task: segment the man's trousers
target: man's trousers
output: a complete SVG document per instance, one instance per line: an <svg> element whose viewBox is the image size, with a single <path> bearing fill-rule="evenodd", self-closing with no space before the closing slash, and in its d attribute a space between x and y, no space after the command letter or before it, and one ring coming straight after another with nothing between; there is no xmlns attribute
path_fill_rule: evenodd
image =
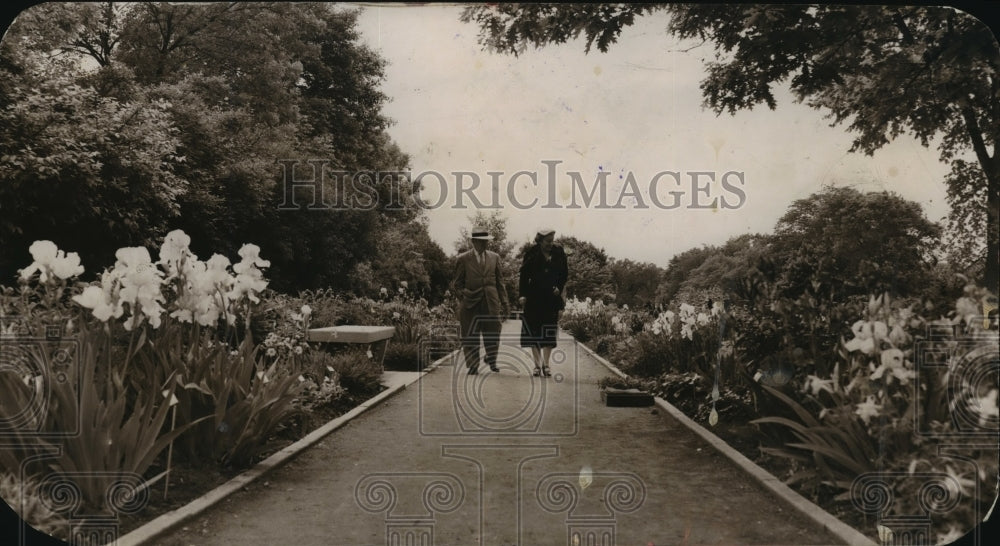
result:
<svg viewBox="0 0 1000 546"><path fill-rule="evenodd" d="M466 365L469 369L478 369L480 342L485 348L485 363L492 368L496 365L502 321L499 317L490 313L485 298L472 308L461 307L459 314L463 351Z"/></svg>

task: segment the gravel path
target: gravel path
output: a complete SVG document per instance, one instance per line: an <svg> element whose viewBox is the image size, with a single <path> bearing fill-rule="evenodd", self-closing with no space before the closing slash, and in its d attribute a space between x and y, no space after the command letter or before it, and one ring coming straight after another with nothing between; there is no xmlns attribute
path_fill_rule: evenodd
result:
<svg viewBox="0 0 1000 546"><path fill-rule="evenodd" d="M265 545L505 545L604 544L632 545L837 544L836 538L780 501L680 423L653 408L608 408L602 404L596 383L610 373L566 336L554 353L554 377L545 379L530 376L530 355L516 345L517 322L505 324L499 376L483 369L478 376L466 376L463 367L448 363L335 432L282 467L155 542L158 546Z"/></svg>

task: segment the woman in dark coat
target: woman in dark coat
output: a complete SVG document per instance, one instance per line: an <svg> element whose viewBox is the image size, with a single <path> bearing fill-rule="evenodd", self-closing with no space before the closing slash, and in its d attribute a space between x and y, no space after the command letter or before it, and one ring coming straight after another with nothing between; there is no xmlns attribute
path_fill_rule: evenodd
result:
<svg viewBox="0 0 1000 546"><path fill-rule="evenodd" d="M534 375L550 376L549 361L552 348L556 346L556 336L558 329L558 315L565 305L562 294L568 275L566 255L562 247L554 245L554 230L542 230L537 233L534 245L526 250L520 271L519 290L520 296L519 301L523 309L521 337L520 342L521 346L531 348L535 364Z"/></svg>

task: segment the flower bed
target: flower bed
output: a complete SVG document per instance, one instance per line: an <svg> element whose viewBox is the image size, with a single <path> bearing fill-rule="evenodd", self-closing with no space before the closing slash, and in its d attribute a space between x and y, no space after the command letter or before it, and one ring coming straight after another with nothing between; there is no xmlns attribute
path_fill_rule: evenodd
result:
<svg viewBox="0 0 1000 546"><path fill-rule="evenodd" d="M812 343L808 336L770 346L760 340L781 338L782 320L766 324L754 321L751 307L733 308L710 302L700 310L687 303L661 312L636 332L629 311L595 302L573 302L562 326L571 331L584 331L587 345L696 421L707 424L722 439L833 514L877 540L892 534L915 533L908 515L928 517L929 539L943 544L970 530L989 508L997 494L997 451L983 446L997 445L997 325L995 317L984 321L980 311L990 302L988 292L970 286L948 316L932 320L922 317L919 301L891 301L887 295L872 297L863 305L852 301L836 312L855 309L857 321L828 326L844 333L835 344ZM787 323L803 320L803 310L787 303L771 307Z"/></svg>
<svg viewBox="0 0 1000 546"><path fill-rule="evenodd" d="M202 262L189 249L190 239L180 230L167 234L155 263L145 247L122 248L116 254L117 262L88 283L79 280L84 271L76 253L66 253L47 241L38 241L29 248L34 262L21 271L18 287L4 287L0 293L0 342L19 356L0 365L0 420L16 425L5 433L13 434L20 449L0 449L0 493L34 525L66 540L71 534L65 511L81 514L109 513L118 515L123 533L204 493L381 391L381 372L371 354L354 350L330 352L306 344L304 334L316 312L345 316L350 310L379 321L412 308L395 302L363 302L330 294L308 293L293 297L269 292L263 271L269 266L255 245L243 245L236 264L217 254ZM79 506L62 502L60 489L68 487L79 495ZM168 497L163 499L164 471L170 468ZM21 462L30 458L21 481ZM51 444L63 447L57 454L51 454ZM425 317L412 313L414 324Z"/></svg>

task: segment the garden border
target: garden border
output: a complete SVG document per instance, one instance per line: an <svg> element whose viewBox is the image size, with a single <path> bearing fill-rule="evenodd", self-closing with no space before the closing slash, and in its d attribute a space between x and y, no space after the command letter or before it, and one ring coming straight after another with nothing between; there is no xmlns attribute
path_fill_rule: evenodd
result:
<svg viewBox="0 0 1000 546"><path fill-rule="evenodd" d="M326 423L292 444L280 450L237 476L177 509L165 513L122 536L117 538L106 546L138 546L159 537L184 522L198 515L251 483L284 464L331 433L340 428L359 415L420 380L423 376L437 368L439 364L454 356L453 352L442 357L420 372L412 379L390 387L360 404L348 412Z"/></svg>
<svg viewBox="0 0 1000 546"><path fill-rule="evenodd" d="M856 529L840 520L814 503L804 497L739 452L717 436L693 420L667 401L659 397L654 397L656 405L666 411L679 422L702 438L752 477L759 483L807 517L823 527L843 541L846 545L877 546L877 543ZM588 354L618 376L625 379L628 375L599 355L589 347L575 340Z"/></svg>

